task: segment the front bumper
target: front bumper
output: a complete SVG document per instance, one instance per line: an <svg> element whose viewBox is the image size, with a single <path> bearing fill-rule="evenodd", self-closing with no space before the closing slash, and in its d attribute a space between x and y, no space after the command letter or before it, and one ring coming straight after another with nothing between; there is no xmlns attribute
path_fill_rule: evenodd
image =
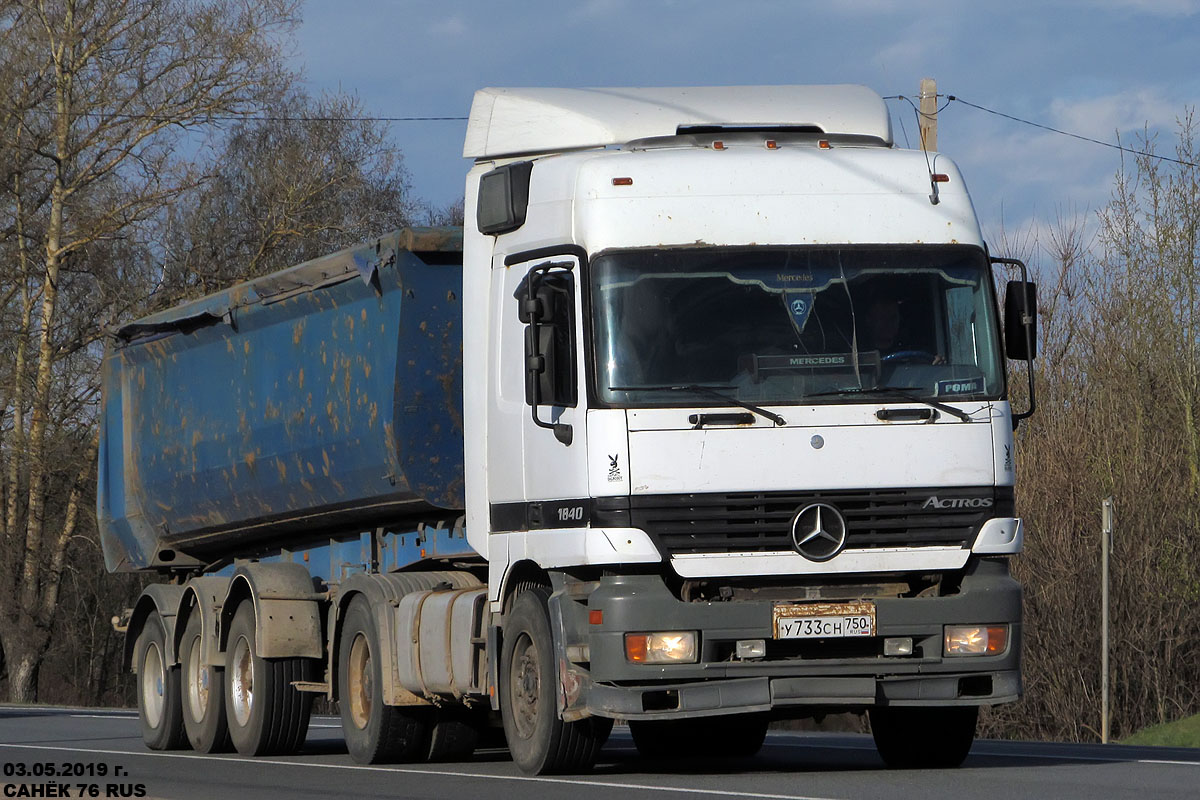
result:
<svg viewBox="0 0 1200 800"><path fill-rule="evenodd" d="M829 710L862 708L874 705L989 705L1017 700L1020 695L1021 590L1002 559L985 559L972 561L956 593L944 596L876 599L876 635L868 639L806 640L773 640L772 601L683 602L670 592L658 575L606 576L588 598L587 608L603 610L603 623L587 626L589 684L586 696L587 713L627 719L671 718L816 707ZM699 632L699 663L660 665L632 664L625 660L623 635L627 632L689 630ZM943 626L950 624L1009 624L1010 632L1007 650L995 656L943 657L942 651ZM737 660L733 653L737 640L765 639L768 653L764 659ZM911 637L914 645L912 656L883 656L884 637Z"/></svg>

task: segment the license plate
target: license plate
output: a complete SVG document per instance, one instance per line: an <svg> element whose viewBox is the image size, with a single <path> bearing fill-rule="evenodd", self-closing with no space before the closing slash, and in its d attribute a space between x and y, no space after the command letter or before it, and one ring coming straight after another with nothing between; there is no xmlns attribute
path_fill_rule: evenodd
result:
<svg viewBox="0 0 1200 800"><path fill-rule="evenodd" d="M774 630L776 639L805 638L835 638L873 636L875 632L875 607L873 602L856 602L833 604L783 604L774 606Z"/></svg>

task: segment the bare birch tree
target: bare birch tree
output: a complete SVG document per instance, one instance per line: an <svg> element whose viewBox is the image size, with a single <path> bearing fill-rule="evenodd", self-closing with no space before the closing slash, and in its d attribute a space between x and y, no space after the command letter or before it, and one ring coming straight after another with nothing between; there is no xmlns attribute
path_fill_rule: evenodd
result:
<svg viewBox="0 0 1200 800"><path fill-rule="evenodd" d="M283 77L280 34L286 34L296 18L292 0L11 0L0 6L0 72L30 78L17 86L45 86L42 95L2 97L11 130L24 133L4 143L14 170L4 186L10 245L17 264L7 285L19 311L6 346L3 396L9 420L3 475L5 559L0 564L0 636L11 701L28 702L36 698L38 669L49 643L69 544L77 530L94 471L96 441L94 411L96 375L79 367L78 359L93 355L103 328L140 301L145 280L115 258L161 208L198 183L202 175L174 150L192 147L214 119L253 111L267 86Z"/></svg>

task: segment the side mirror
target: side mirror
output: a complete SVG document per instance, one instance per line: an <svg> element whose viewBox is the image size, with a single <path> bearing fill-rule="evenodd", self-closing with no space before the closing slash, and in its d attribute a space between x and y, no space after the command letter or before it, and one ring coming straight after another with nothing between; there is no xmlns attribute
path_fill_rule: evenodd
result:
<svg viewBox="0 0 1200 800"><path fill-rule="evenodd" d="M572 425L544 421L538 415L538 406L543 405L574 407L577 403L577 387L575 357L574 277L571 263L546 263L531 269L515 293L519 319L526 324L524 347L526 370L526 403L531 406L533 422L540 427L551 429L558 440L569 446L573 438Z"/></svg>
<svg viewBox="0 0 1200 800"><path fill-rule="evenodd" d="M1005 351L1009 359L1031 360L1037 357L1037 310L1036 283L1027 281L1009 281L1006 288L1005 307Z"/></svg>

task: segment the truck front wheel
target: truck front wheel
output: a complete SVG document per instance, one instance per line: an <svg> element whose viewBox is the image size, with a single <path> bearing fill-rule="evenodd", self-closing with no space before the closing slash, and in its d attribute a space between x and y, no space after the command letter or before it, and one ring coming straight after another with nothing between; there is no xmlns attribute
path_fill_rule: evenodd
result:
<svg viewBox="0 0 1200 800"><path fill-rule="evenodd" d="M313 694L298 691L291 685L293 681L311 680L311 663L308 659L296 658L264 659L258 655L253 604L248 600L242 602L234 615L227 642L224 690L227 719L230 737L236 750L242 755L282 755L296 752L306 739Z"/></svg>
<svg viewBox="0 0 1200 800"><path fill-rule="evenodd" d="M338 694L344 737L349 753L357 763L368 764L418 760L424 755L428 738L429 708L387 706L383 703L378 630L368 602L361 594L351 600L342 624L339 646Z"/></svg>
<svg viewBox="0 0 1200 800"><path fill-rule="evenodd" d="M180 647L183 706L183 720L188 739L194 750L205 753L224 752L231 749L225 711L223 670L215 666L203 664L201 660L203 631L199 611L195 610L189 617Z"/></svg>
<svg viewBox="0 0 1200 800"><path fill-rule="evenodd" d="M171 750L184 748L185 740L181 706L179 670L168 665L165 653L165 626L156 610L147 617L135 644L135 663L137 667L137 694L139 718L144 742L151 750Z"/></svg>
<svg viewBox="0 0 1200 800"><path fill-rule="evenodd" d="M955 707L872 707L868 711L873 737L879 754L888 766L896 769L957 767L966 759L974 740L978 711L977 706L959 706Z"/></svg>
<svg viewBox="0 0 1200 800"><path fill-rule="evenodd" d="M548 591L543 587L535 586L519 592L504 624L499 692L503 724L510 753L521 770L530 774L569 773L591 770L611 728L611 720L587 718L573 722L564 722L557 713L556 668L547 607Z"/></svg>

